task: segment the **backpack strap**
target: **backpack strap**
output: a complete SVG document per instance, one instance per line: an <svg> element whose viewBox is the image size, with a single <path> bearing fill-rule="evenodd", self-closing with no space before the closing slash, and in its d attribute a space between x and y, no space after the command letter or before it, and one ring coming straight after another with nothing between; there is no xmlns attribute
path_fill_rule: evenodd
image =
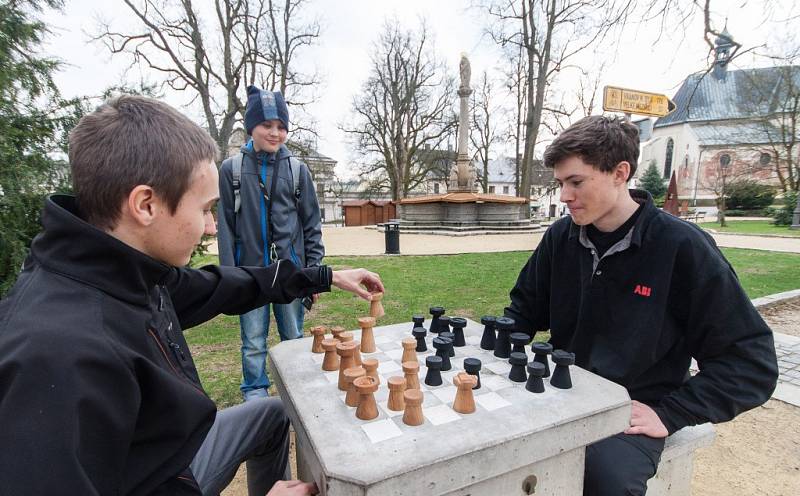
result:
<svg viewBox="0 0 800 496"><path fill-rule="evenodd" d="M301 199L302 192L300 184L301 163L292 156L289 156L288 158L290 166L290 171L292 176L293 192L295 207L297 208L300 197Z"/></svg>
<svg viewBox="0 0 800 496"><path fill-rule="evenodd" d="M243 152L232 157L232 181L234 196L234 215L237 215L241 207L241 193L240 195L241 184L242 166L244 154Z"/></svg>

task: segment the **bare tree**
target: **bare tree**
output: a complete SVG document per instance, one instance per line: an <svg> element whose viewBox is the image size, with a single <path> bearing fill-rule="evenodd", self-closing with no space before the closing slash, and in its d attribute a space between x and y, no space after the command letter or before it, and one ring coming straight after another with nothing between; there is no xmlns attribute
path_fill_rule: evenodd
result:
<svg viewBox="0 0 800 496"><path fill-rule="evenodd" d="M431 47L426 25L423 21L417 31L406 31L395 20L386 22L372 52L370 74L359 95L355 96L352 103L353 123L339 126L351 139L353 147L365 159L361 165L364 173L371 177L380 177L394 200L405 198L409 192L425 180L427 175L436 169L436 161L424 160L424 149L438 149L451 136L457 122L451 104L455 99L454 80L447 72L445 64L436 58Z"/></svg>
<svg viewBox="0 0 800 496"><path fill-rule="evenodd" d="M251 84L282 90L289 104L300 107L309 101L307 89L317 82L316 76L297 72L294 66L299 50L313 43L319 36L319 25L315 20L305 24L298 20L298 12L308 0L285 0L279 5L271 0L215 0L208 20L191 0L123 0L140 26L136 32L118 32L107 23L103 24L94 39L103 42L113 55L125 54L131 57L131 65L144 67L160 75L165 86L177 91L188 91L192 95L191 103L199 103L209 132L222 150L226 150L235 124L243 119L245 105L244 88ZM301 133L310 129L295 119L292 131Z"/></svg>
<svg viewBox="0 0 800 496"><path fill-rule="evenodd" d="M522 45L509 45L504 48L504 57L507 62L504 73L506 80L506 89L513 98L514 105L512 111L514 118L508 120L508 127L504 138L514 142L515 184L515 191L520 192L519 182L520 178L521 153L525 138L525 131L524 118L527 105L527 62Z"/></svg>
<svg viewBox="0 0 800 496"><path fill-rule="evenodd" d="M523 48L527 65L526 83L527 103L525 114L525 139L518 195L528 197L530 193L532 163L545 107L545 100L549 86L560 71L565 68L569 60L589 47L598 44L616 26L623 23L635 4L630 0L497 0L487 5L488 12L497 21L491 32L494 40L502 46L512 44Z"/></svg>
<svg viewBox="0 0 800 496"><path fill-rule="evenodd" d="M730 195L730 186L739 180L750 178L758 166L746 160L739 160L734 153L722 150L715 153L708 166L703 169L703 176L697 179L700 185L715 196L715 203L718 210L718 221L721 227L726 227L726 198Z"/></svg>
<svg viewBox="0 0 800 496"><path fill-rule="evenodd" d="M475 157L481 166L478 177L484 193L488 192L489 163L491 147L499 141L497 123L492 117L498 113L498 107L493 101L493 95L494 87L486 71L483 71L479 84L478 90L472 94L471 110L472 124L470 131L470 140L475 151Z"/></svg>

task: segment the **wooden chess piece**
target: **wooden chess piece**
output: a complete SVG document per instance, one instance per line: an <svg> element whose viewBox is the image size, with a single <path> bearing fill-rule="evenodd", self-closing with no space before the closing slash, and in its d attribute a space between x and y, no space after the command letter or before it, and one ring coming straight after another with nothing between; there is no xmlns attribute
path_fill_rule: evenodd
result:
<svg viewBox="0 0 800 496"><path fill-rule="evenodd" d="M404 377L394 376L388 379L389 397L387 406L389 410L396 411L401 411L405 409L405 403L403 394L406 388L406 381Z"/></svg>
<svg viewBox="0 0 800 496"><path fill-rule="evenodd" d="M366 374L365 370L361 367L356 366L345 370L345 378L347 385L347 394L345 399L345 403L347 406L354 407L358 406L359 402L359 394L353 383L355 379L365 376Z"/></svg>
<svg viewBox="0 0 800 496"><path fill-rule="evenodd" d="M370 316L376 319L384 316L385 312L382 303L383 293L375 293L371 295Z"/></svg>
<svg viewBox="0 0 800 496"><path fill-rule="evenodd" d="M378 410L376 401L374 397L374 392L379 388L373 377L365 376L354 379L353 383L359 394L359 403L356 412L356 417L362 420L372 420L378 416Z"/></svg>
<svg viewBox="0 0 800 496"><path fill-rule="evenodd" d="M373 358L364 359L362 363L362 368L366 371L366 375L374 378L377 384L380 384L380 378L378 374L378 369L379 363L377 359Z"/></svg>
<svg viewBox="0 0 800 496"><path fill-rule="evenodd" d="M312 353L323 353L324 351L322 344L326 330L325 326L315 326L310 330L313 336Z"/></svg>
<svg viewBox="0 0 800 496"><path fill-rule="evenodd" d="M337 339L341 342L349 342L354 340L354 337L352 333L348 331L342 331L337 333L337 335L336 339Z"/></svg>
<svg viewBox="0 0 800 496"><path fill-rule="evenodd" d="M402 367L406 381L406 389L421 389L418 376L419 368L419 361L411 361L409 362L402 362Z"/></svg>
<svg viewBox="0 0 800 496"><path fill-rule="evenodd" d="M374 317L362 317L357 320L362 331L361 336L361 351L365 353L374 353L376 350L373 328L376 321Z"/></svg>
<svg viewBox="0 0 800 496"><path fill-rule="evenodd" d="M347 330L343 327L339 326L335 326L331 328L331 333L334 339L339 339L339 335Z"/></svg>
<svg viewBox="0 0 800 496"><path fill-rule="evenodd" d="M422 410L423 394L421 390L417 389L407 389L403 394L405 405L403 421L406 425L415 426L422 425L424 421Z"/></svg>
<svg viewBox="0 0 800 496"><path fill-rule="evenodd" d="M349 368L356 366L353 355L356 346L354 342L348 342L344 343L339 343L336 347L336 351L340 358L339 376L338 383L338 388L343 391L346 391L346 384L344 375L344 371Z"/></svg>
<svg viewBox="0 0 800 496"><path fill-rule="evenodd" d="M413 338L406 338L401 341L403 348L403 352L401 362L417 361L416 346L417 348L417 339Z"/></svg>
<svg viewBox="0 0 800 496"><path fill-rule="evenodd" d="M458 388L453 406L453 410L459 413L466 414L474 413L476 409L473 392L473 388L477 383L477 379L475 376L462 372L453 377L453 384Z"/></svg>
<svg viewBox="0 0 800 496"><path fill-rule="evenodd" d="M360 366L362 365L362 360L360 352L358 348L360 344L358 341L354 341L354 337L352 333L348 331L339 333L339 339L343 342L355 342L357 346L356 347L356 351L354 355L355 365Z"/></svg>
<svg viewBox="0 0 800 496"><path fill-rule="evenodd" d="M336 347L339 343L338 339L324 339L321 343L325 353L322 365L322 370L327 371L332 371L339 370L340 361L337 352Z"/></svg>

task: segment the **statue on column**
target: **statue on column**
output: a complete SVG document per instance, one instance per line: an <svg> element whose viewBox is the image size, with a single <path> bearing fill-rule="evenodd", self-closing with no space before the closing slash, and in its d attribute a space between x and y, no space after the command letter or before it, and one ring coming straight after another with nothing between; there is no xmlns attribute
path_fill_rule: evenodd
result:
<svg viewBox="0 0 800 496"><path fill-rule="evenodd" d="M470 63L465 53L462 53L459 66L460 78L460 85L457 93L460 99L460 104L457 158L455 166L451 173L449 191L475 192L476 174L472 166L468 149L469 127L469 104L468 99L473 91L470 87L471 70Z"/></svg>

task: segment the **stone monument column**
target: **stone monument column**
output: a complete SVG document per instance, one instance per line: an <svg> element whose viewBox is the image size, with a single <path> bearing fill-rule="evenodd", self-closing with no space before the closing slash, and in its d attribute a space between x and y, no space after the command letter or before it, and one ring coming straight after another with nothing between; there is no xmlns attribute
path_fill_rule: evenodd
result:
<svg viewBox="0 0 800 496"><path fill-rule="evenodd" d="M460 64L460 85L457 93L460 99L459 126L458 131L459 137L458 144L456 165L451 174L450 191L475 192L475 180L468 151L469 127L469 104L468 99L473 91L470 87L471 67L468 59L465 53L462 53Z"/></svg>

